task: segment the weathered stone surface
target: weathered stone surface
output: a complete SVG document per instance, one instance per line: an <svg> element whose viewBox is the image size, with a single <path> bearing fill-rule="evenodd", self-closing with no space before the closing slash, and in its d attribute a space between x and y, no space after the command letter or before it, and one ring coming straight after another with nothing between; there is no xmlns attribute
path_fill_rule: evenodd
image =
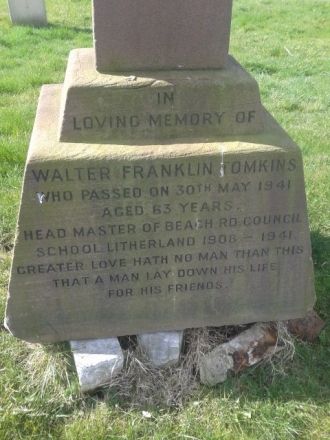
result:
<svg viewBox="0 0 330 440"><path fill-rule="evenodd" d="M308 312L304 318L298 319L289 320L286 324L288 329L290 333L299 338L306 341L311 342L315 341L325 324L325 323L318 315L313 309L312 311Z"/></svg>
<svg viewBox="0 0 330 440"><path fill-rule="evenodd" d="M87 392L95 389L110 382L112 378L116 376L122 369L124 361L124 356L117 338L111 338L107 339L89 340L70 341L70 344L73 355L81 389L82 392Z"/></svg>
<svg viewBox="0 0 330 440"><path fill-rule="evenodd" d="M208 326L291 319L304 316L314 305L313 276L301 154L299 149L271 117L265 112L265 132L256 135L224 137L218 142L141 145L121 145L61 143L57 141L59 108L61 88L57 85L43 88L27 160L6 315L6 326L17 336L30 341L49 342L64 340L91 339Z"/></svg>
<svg viewBox="0 0 330 440"><path fill-rule="evenodd" d="M137 336L138 343L141 348L152 365L156 367L164 367L176 364L179 360L183 338L183 331L172 331L170 332L162 332L141 334Z"/></svg>
<svg viewBox="0 0 330 440"><path fill-rule="evenodd" d="M12 23L17 24L21 24L39 26L43 26L47 25L47 18L45 4L44 0L8 0L8 4Z"/></svg>
<svg viewBox="0 0 330 440"><path fill-rule="evenodd" d="M94 30L94 43L96 54L96 65L98 70L104 72L132 70L186 69L205 69L222 68L225 64L228 53L232 0L165 0L93 0Z"/></svg>
<svg viewBox="0 0 330 440"><path fill-rule="evenodd" d="M217 347L201 359L200 366L200 378L202 383L212 386L225 381L229 372L231 371L236 373L259 362L271 354L275 352L277 340L277 330L272 326L268 324L255 324L250 328L237 336L230 341Z"/></svg>
<svg viewBox="0 0 330 440"><path fill-rule="evenodd" d="M173 71L144 73L136 71L134 76L125 74L107 75L96 72L94 65L94 51L90 49L74 49L70 55L65 80L62 101L60 140L68 142L133 143L158 143L165 140L192 139L204 141L226 134L254 134L263 130L262 117L263 112L257 82L232 58L228 58L225 69L221 70L177 72Z"/></svg>

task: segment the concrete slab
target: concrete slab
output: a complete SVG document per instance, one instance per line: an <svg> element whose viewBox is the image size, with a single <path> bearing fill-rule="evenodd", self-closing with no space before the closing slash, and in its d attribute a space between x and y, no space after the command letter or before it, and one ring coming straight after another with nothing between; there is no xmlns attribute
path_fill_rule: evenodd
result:
<svg viewBox="0 0 330 440"><path fill-rule="evenodd" d="M117 338L108 338L110 339L86 340L70 341L71 350L73 354L80 385L82 392L86 392L91 391L101 386L110 382L112 378L120 372L123 366L124 360L124 356Z"/></svg>
<svg viewBox="0 0 330 440"><path fill-rule="evenodd" d="M138 343L153 366L158 367L164 367L177 364L179 360L183 339L183 331L173 331L169 332L162 332L141 334L137 336Z"/></svg>

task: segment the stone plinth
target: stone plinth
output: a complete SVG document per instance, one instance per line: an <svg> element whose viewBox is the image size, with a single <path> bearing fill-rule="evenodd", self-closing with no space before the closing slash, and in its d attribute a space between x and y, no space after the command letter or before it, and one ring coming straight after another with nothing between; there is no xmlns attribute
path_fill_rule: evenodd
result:
<svg viewBox="0 0 330 440"><path fill-rule="evenodd" d="M8 5L10 13L11 20L13 24L17 24L39 26L43 26L47 25L47 18L45 4L44 0L8 0Z"/></svg>
<svg viewBox="0 0 330 440"><path fill-rule="evenodd" d="M62 143L57 141L61 86L45 86L42 92L27 160L6 314L6 325L17 337L36 342L52 342L64 340L91 339L208 326L279 320L303 317L314 305L313 276L301 154L299 149L265 110L264 115L264 133L247 136L224 137L217 142L142 145L86 144Z"/></svg>
<svg viewBox="0 0 330 440"><path fill-rule="evenodd" d="M209 71L188 71L180 72L174 71L128 74L107 75L96 72L94 66L94 53L92 49L80 49L71 51L65 80L62 101L60 140L65 142L118 143L158 143L181 139L191 139L205 141L229 134L253 134L262 131L262 109L257 82L232 58L228 58L225 69Z"/></svg>
<svg viewBox="0 0 330 440"><path fill-rule="evenodd" d="M191 69L216 69L221 68L225 65L228 54L232 0L138 0L93 0L94 32L94 43L96 54L96 68L102 72L141 70Z"/></svg>

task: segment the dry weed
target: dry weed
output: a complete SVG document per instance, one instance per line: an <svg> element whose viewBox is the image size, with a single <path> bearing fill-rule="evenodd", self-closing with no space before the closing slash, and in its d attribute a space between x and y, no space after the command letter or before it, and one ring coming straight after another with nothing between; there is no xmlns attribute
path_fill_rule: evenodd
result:
<svg viewBox="0 0 330 440"><path fill-rule="evenodd" d="M131 408L152 406L180 408L191 396L196 396L200 387L198 366L201 357L219 345L227 342L249 327L249 324L240 326L230 326L193 329L185 330L182 352L178 365L164 368L156 368L152 366L133 338L122 339L121 342L125 349L125 363L122 373L116 377L107 385L102 388L103 396L115 397ZM38 389L41 396L45 395L48 389L55 389L62 394L70 384L68 370L72 369L71 358L64 350L63 345L45 346L29 344L29 354L24 363L24 367L29 373L30 385ZM284 323L278 321L276 325L278 333L277 344L267 357L259 364L270 365L273 376L284 373L286 365L293 357L295 351L293 338L289 333Z"/></svg>
<svg viewBox="0 0 330 440"><path fill-rule="evenodd" d="M217 328L209 328L189 329L184 332L184 340L182 353L178 365L165 368L156 368L151 365L138 347L128 348L126 352L126 362L123 372L108 385L108 390L116 395L121 401L125 401L131 407L161 406L174 407L181 407L190 397L195 396L200 387L198 367L201 356L212 350L217 346L228 341L249 327L247 324L239 326L228 326ZM277 345L264 362L271 365L273 374L283 373L286 363L293 358L294 350L293 340L283 323L277 323L278 335Z"/></svg>

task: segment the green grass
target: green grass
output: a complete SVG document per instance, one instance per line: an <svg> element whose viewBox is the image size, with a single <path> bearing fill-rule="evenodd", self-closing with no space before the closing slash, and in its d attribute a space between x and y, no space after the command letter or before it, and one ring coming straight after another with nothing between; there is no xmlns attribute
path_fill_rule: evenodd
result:
<svg viewBox="0 0 330 440"><path fill-rule="evenodd" d="M285 440L289 439L324 440L330 438L330 332L328 324L316 344L296 343L296 355L283 376L272 376L269 368L255 368L229 380L225 384L212 389L204 388L181 409L149 408L152 418L144 418L141 409L131 409L118 403L115 396L108 392L92 397L80 397L70 355L64 345L48 347L31 346L0 330L0 439L160 439L234 439ZM329 157L330 83L330 1L324 0L235 0L230 51L258 80L264 104L300 146L303 151L317 293L317 310L324 319L329 319L330 263L330 222L328 213L330 201ZM53 0L47 2L50 26L46 28L12 27L9 21L5 0L0 0L0 283L0 312L3 317L10 262L10 251L14 240L16 217L25 158L35 113L40 86L45 83L62 83L70 48L92 46L90 0Z"/></svg>

